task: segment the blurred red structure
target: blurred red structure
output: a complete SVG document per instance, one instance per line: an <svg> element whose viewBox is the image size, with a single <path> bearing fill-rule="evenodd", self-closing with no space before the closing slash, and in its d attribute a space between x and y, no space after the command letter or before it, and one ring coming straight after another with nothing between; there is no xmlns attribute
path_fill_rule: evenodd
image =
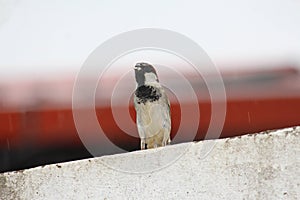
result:
<svg viewBox="0 0 300 200"><path fill-rule="evenodd" d="M268 129L272 129L290 126L300 125L300 76L296 69L287 68L282 70L254 72L235 75L227 74L223 75L227 96L227 106L226 119L223 131L221 137L229 137ZM0 114L0 146L6 146L9 140L11 147L21 145L36 143L36 145L49 145L68 144L75 145L80 143L75 127L70 103L71 97L71 90L64 96L68 100L63 103L53 101L45 99L38 99L41 101L34 101L32 106L24 107L21 106L7 107L2 106ZM96 108L98 116L106 116L98 121L110 138L118 138L115 142L120 144L124 143L129 144L137 141L131 137L122 136L123 134L114 121L110 106L100 106ZM204 139L210 120L211 114L211 103L209 99L203 99L198 101L201 115L198 133L195 140L199 140ZM174 116L180 116L180 102L172 100L171 103L173 126L172 136L176 133L180 119ZM129 109L133 120L135 119L135 112L132 104L122 109ZM67 82L63 88L72 89L72 82ZM197 81L191 80L197 92ZM184 124L185 130L189 132L189 124ZM61 90L60 85L57 84L56 92ZM47 85L43 85L45 91L47 92ZM39 89L35 94L31 93L33 95L38 96ZM197 123L191 119L190 123ZM185 107L190 105L182 103ZM202 89L201 95L205 94Z"/></svg>
<svg viewBox="0 0 300 200"><path fill-rule="evenodd" d="M64 80L62 81L43 83L28 83L27 84L18 83L11 86L0 85L1 102L0 123L0 149L24 149L28 148L45 149L61 147L75 148L82 145L76 130L72 114L71 99L72 95L73 79L68 81ZM283 67L282 69L272 70L225 73L223 75L227 98L227 109L225 122L221 137L229 137L271 129L300 125L300 75L298 71L291 67ZM136 137L128 135L121 130L114 121L111 108L108 103L96 107L96 112L99 119L99 123L111 142L128 151L139 149L139 141L135 126L130 128L135 131ZM201 96L198 103L201 114L198 131L195 140L200 140L204 139L210 121L211 113L211 104L208 91L203 81L194 77L191 75L189 79L198 96ZM184 102L180 105L176 99L171 98L172 128L172 138L176 134L180 121L180 106L187 108L190 106L188 102ZM120 111L129 109L133 122L135 118L135 112L132 104L128 105L120 105ZM190 130L190 123L196 123L191 118L188 123L182 124L184 132L188 134ZM182 133L178 141L187 141ZM208 136L209 140L215 136ZM94 142L92 136L90 143ZM49 93L51 98L46 98ZM10 103L9 97L13 99Z"/></svg>

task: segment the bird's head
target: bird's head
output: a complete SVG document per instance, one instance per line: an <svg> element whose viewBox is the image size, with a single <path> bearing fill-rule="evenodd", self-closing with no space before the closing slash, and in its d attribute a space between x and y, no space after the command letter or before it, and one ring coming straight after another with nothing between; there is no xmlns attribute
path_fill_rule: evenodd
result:
<svg viewBox="0 0 300 200"><path fill-rule="evenodd" d="M159 82L158 77L156 71L153 66L147 63L143 63L137 63L134 68L135 72L135 76L138 86L141 86L147 84L153 83L157 83Z"/></svg>

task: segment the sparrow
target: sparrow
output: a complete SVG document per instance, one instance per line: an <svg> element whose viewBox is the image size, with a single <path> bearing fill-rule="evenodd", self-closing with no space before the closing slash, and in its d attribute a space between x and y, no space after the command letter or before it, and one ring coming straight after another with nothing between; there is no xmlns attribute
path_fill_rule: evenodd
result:
<svg viewBox="0 0 300 200"><path fill-rule="evenodd" d="M163 88L159 82L158 77L156 71L153 66L147 63L141 62L143 63L137 63L134 68L135 72L135 77L137 86L134 95L134 105L136 113L136 122L139 135L141 142L141 150L145 149L154 148L158 147L165 146L171 142L170 138L171 124L170 109L170 105L169 100Z"/></svg>

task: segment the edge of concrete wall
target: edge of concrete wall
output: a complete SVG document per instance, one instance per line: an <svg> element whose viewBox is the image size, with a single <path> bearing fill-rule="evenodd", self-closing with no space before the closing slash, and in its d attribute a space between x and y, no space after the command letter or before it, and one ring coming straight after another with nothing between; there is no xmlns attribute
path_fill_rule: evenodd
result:
<svg viewBox="0 0 300 200"><path fill-rule="evenodd" d="M176 198L193 199L300 199L300 126L273 131L266 131L261 133L242 136L238 137L173 145L161 148L127 153L51 165L19 171L0 174L0 199L136 199L172 199Z"/></svg>

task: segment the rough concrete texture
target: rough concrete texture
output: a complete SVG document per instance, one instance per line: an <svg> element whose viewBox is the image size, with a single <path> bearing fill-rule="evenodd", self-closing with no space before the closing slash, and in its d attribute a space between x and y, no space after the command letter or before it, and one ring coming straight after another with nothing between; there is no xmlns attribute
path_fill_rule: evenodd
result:
<svg viewBox="0 0 300 200"><path fill-rule="evenodd" d="M175 145L152 150L140 151L66 163L57 164L20 171L0 174L0 199L300 199L300 164L299 160L300 152L300 126L276 131L272 131L232 138ZM204 150L212 144L216 144L212 150Z"/></svg>

